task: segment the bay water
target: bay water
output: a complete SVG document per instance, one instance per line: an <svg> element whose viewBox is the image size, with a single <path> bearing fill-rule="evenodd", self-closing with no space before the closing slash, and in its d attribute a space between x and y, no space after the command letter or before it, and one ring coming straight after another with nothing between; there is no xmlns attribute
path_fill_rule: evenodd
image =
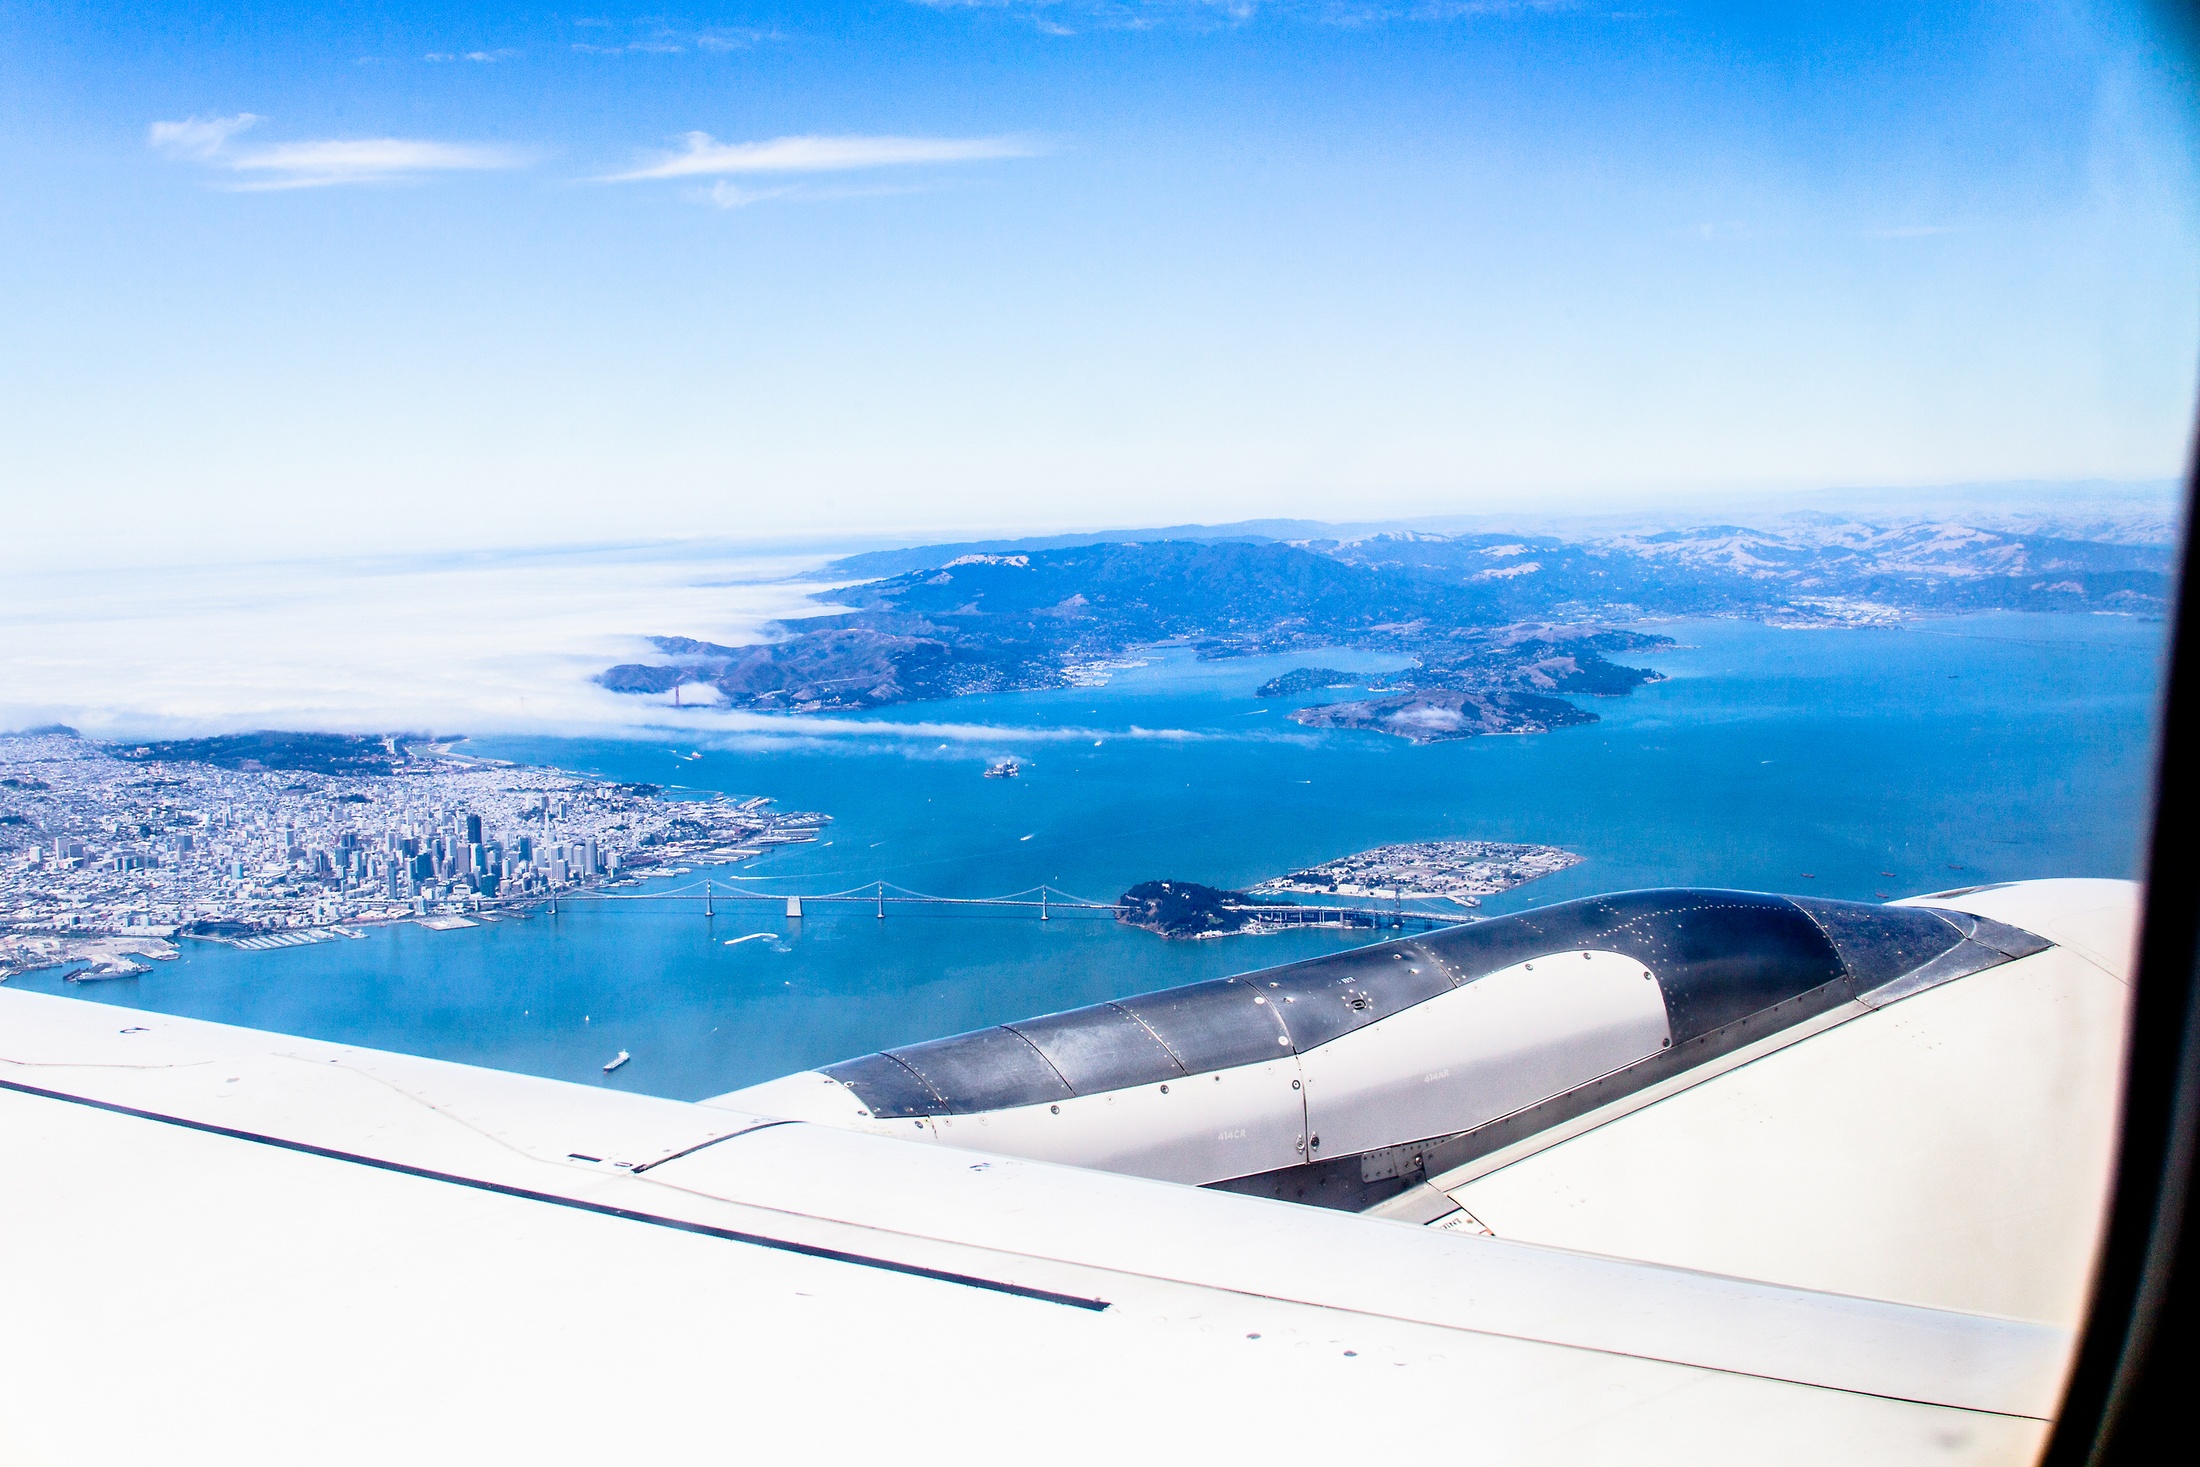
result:
<svg viewBox="0 0 2200 1467"><path fill-rule="evenodd" d="M694 903L565 901L560 910L443 933L404 923L368 929L364 939L258 953L198 941L141 978L74 986L55 971L16 978L19 987L674 1097L697 1098L890 1045L1327 952L1389 935L1362 929L1171 942L1100 915L973 909L810 904L799 921L783 916L783 897L879 883L954 898L998 895L1037 887L1107 902L1141 879L1174 878L1232 887L1388 842L1459 837L1558 844L1585 857L1580 865L1483 902L1481 914L1652 884L1728 886L1869 900L2032 876L2136 876L2144 827L2164 627L2122 618L2007 614L1912 623L1899 629L1786 630L1723 620L1663 625L1682 645L1627 657L1667 676L1627 697L1587 700L1600 722L1546 734L1415 746L1374 732L1304 730L1285 716L1297 704L1351 696L1349 689L1262 701L1253 691L1271 676L1309 662L1377 675L1397 661L1343 652L1206 662L1167 648L1097 688L985 696L897 708L816 731L617 740L483 738L467 751L623 779L758 796L834 817L818 843L643 886L768 894L774 901L719 900L708 919ZM1017 779L983 779L989 761L1020 760ZM621 1049L634 1058L609 1076L600 1067Z"/></svg>

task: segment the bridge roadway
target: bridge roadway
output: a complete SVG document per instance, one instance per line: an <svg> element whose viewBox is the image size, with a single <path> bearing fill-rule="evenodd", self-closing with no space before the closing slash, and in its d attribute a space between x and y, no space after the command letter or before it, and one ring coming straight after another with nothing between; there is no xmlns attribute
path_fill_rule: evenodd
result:
<svg viewBox="0 0 2200 1467"><path fill-rule="evenodd" d="M550 908L554 913L558 901L645 902L698 903L709 916L718 902L783 904L786 917L799 918L808 904L871 905L883 920L888 906L944 908L1007 909L1036 913L1043 922L1057 915L1119 915L1119 903L1095 901L1041 886L997 897L957 898L921 893L882 882L820 894L764 893L738 889L718 890L712 881L661 892L625 893L575 889L551 895ZM1357 907L1264 902L1256 904L1226 904L1224 910L1251 914L1276 925L1419 930L1447 927L1478 920L1469 914L1411 909L1398 904Z"/></svg>

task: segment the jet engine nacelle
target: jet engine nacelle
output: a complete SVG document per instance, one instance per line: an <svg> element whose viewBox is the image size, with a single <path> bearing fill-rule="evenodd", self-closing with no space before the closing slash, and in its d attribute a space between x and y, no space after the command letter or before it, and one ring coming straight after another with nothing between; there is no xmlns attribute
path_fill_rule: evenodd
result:
<svg viewBox="0 0 2200 1467"><path fill-rule="evenodd" d="M869 1055L719 1096L708 1104L877 1133L1355 1209L1371 1206L1421 1179L1700 1070L1813 1032L1838 1011L1873 1006L2049 947L2030 932L1947 908L1879 905L1685 888L1635 892L1566 903L1238 976L1151 993Z"/></svg>

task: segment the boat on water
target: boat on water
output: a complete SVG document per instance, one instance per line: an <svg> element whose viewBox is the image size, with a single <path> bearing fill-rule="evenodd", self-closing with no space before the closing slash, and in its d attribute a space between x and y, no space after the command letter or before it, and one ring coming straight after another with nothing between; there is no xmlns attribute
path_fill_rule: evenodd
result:
<svg viewBox="0 0 2200 1467"><path fill-rule="evenodd" d="M603 1066L603 1072L609 1073L619 1068L628 1062L631 1056L626 1050L620 1050L614 1059Z"/></svg>
<svg viewBox="0 0 2200 1467"><path fill-rule="evenodd" d="M146 967L131 965L96 969L85 969L65 975L64 981L72 983L98 982L139 977L150 970Z"/></svg>
<svg viewBox="0 0 2200 1467"><path fill-rule="evenodd" d="M983 774L987 778L1014 778L1020 776L1020 764L1015 758L1005 758L990 764Z"/></svg>

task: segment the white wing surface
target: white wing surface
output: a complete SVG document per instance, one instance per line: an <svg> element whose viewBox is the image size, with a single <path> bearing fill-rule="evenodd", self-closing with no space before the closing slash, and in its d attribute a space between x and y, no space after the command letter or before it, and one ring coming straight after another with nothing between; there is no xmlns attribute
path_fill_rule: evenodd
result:
<svg viewBox="0 0 2200 1467"><path fill-rule="evenodd" d="M1477 1462L2014 1462L2030 1459L2052 1417L2105 1179L2133 900L2115 883L2043 883L1944 899L1957 947L1872 988L1856 973L1896 970L1821 903L1813 918L1843 950L1840 992L1735 1018L1689 1011L1697 958L1660 967L1659 946L1726 899L1691 897L1627 941L1625 982L1589 1009L1629 1082L1496 1065L1522 1095L1559 1094L1479 1130L1396 1150L1469 1159L1396 1190L1369 1214L961 1147L936 1118L897 1132L866 1107L798 1122L30 994L0 992L0 1290L14 1348L0 1382L0 1461L1235 1460L1270 1453L1461 1458ZM1386 1045L1425 1068L1438 1034L1460 1028L1445 986L1420 1010L1449 1028L1400 1033L1415 1008L1355 1027L1340 1017L1334 1061L1306 1036L1322 1010L1296 1007L1290 1063L1313 1078ZM1613 984L1602 947L1559 970L1567 988ZM1648 1026L1598 1017L1664 992ZM1315 977L1357 999L1389 973ZM1716 981L1755 992L1768 980L1744 963ZM863 1093L812 1075L795 1092Z"/></svg>

